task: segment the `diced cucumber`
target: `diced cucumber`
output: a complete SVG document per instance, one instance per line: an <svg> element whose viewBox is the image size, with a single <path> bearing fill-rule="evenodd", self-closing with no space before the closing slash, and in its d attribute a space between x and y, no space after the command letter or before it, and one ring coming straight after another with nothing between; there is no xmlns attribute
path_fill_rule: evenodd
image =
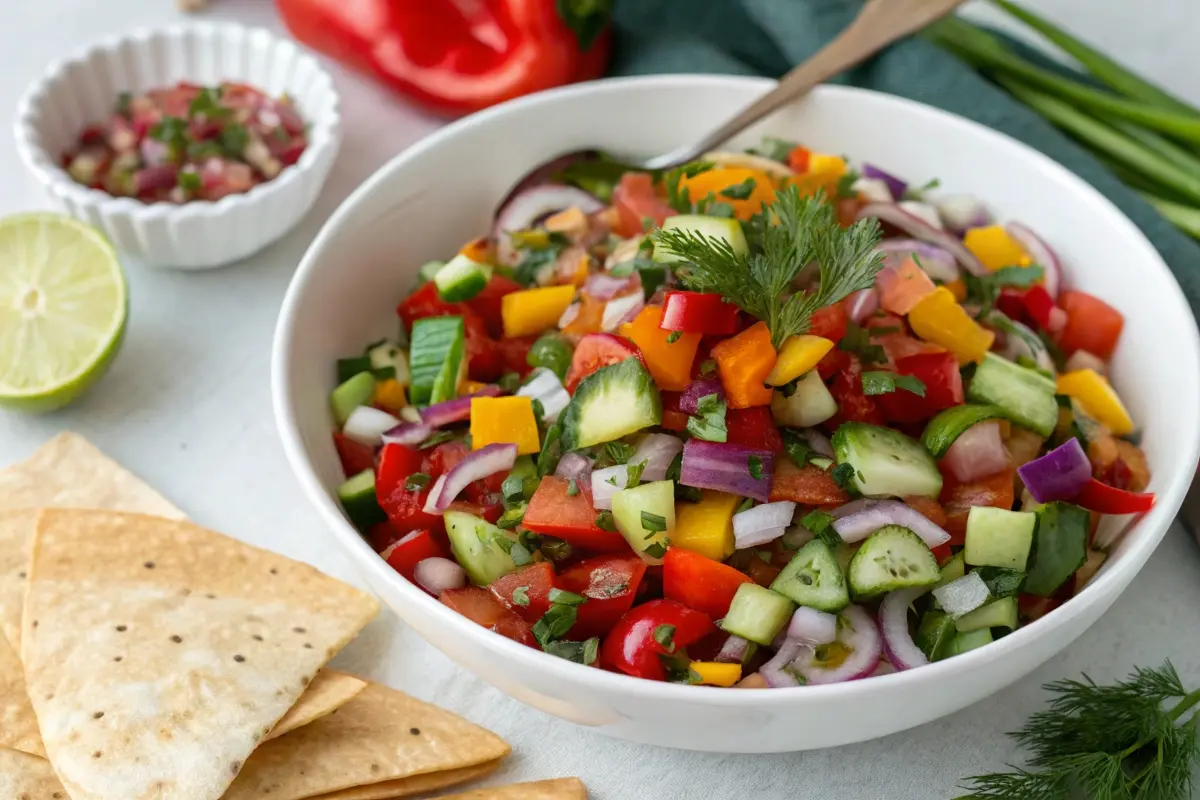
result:
<svg viewBox="0 0 1200 800"><path fill-rule="evenodd" d="M431 260L421 265L418 271L419 280L423 282L432 281L440 270L446 265L446 262L438 260Z"/></svg>
<svg viewBox="0 0 1200 800"><path fill-rule="evenodd" d="M411 401L417 405L426 405L450 399L454 396L460 364L463 360L465 338L463 317L459 316L445 316L420 319L415 321L412 328L410 357L411 377Z"/></svg>
<svg viewBox="0 0 1200 800"><path fill-rule="evenodd" d="M753 583L745 583L738 588L728 612L720 623L720 627L727 632L761 645L769 645L789 621L795 607L792 601L782 595Z"/></svg>
<svg viewBox="0 0 1200 800"><path fill-rule="evenodd" d="M370 360L367 356L351 357L337 360L337 377L339 384L343 383L361 372L370 372L372 369Z"/></svg>
<svg viewBox="0 0 1200 800"><path fill-rule="evenodd" d="M979 575L973 571L945 585L936 587L932 592L941 609L956 619L978 609L991 599L988 588Z"/></svg>
<svg viewBox="0 0 1200 800"><path fill-rule="evenodd" d="M369 403L374 392L376 381L371 372L362 372L353 376L335 388L331 395L331 403L335 420L339 428L343 426L355 408Z"/></svg>
<svg viewBox="0 0 1200 800"><path fill-rule="evenodd" d="M346 480L337 490L338 497L349 519L359 531L365 531L372 526L387 519L386 515L378 503L375 488L375 475L373 470L368 469Z"/></svg>
<svg viewBox="0 0 1200 800"><path fill-rule="evenodd" d="M1054 398L1055 383L1037 371L1023 367L993 353L988 353L977 367L967 392L967 399L979 403L993 404L1002 408L1009 419L1044 436L1050 436L1058 419L1058 407Z"/></svg>
<svg viewBox="0 0 1200 800"><path fill-rule="evenodd" d="M788 397L778 390L773 392L770 406L773 418L778 425L800 428L808 428L824 422L834 416L838 410L838 405L821 379L816 369L810 371L796 381L794 392Z"/></svg>
<svg viewBox="0 0 1200 800"><path fill-rule="evenodd" d="M895 496L920 495L935 498L941 493L943 478L934 460L920 443L898 431L884 427L856 422L847 422L840 425L833 437L832 442L838 464L848 464L856 470L850 481L854 489L865 495L888 495Z"/></svg>
<svg viewBox="0 0 1200 800"><path fill-rule="evenodd" d="M749 253L749 247L740 223L736 219L687 214L669 217L662 223L662 229L686 231L727 242L735 255L741 256ZM672 263L682 260L679 256L656 241L653 254L653 260L662 263Z"/></svg>
<svg viewBox="0 0 1200 800"><path fill-rule="evenodd" d="M940 574L936 559L926 544L912 530L896 525L887 525L874 532L867 538L851 560L848 571L848 579L851 592L856 600L867 599L898 589L929 586L938 582Z"/></svg>
<svg viewBox="0 0 1200 800"><path fill-rule="evenodd" d="M984 566L973 570L985 583L992 597L999 598L1015 596L1020 592L1024 584L1025 576L1024 571L988 566Z"/></svg>
<svg viewBox="0 0 1200 800"><path fill-rule="evenodd" d="M964 633L980 629L989 629L993 627L1004 627L1014 631L1018 626L1018 608L1016 598L1011 596L996 600L956 619L954 623L958 632Z"/></svg>
<svg viewBox="0 0 1200 800"><path fill-rule="evenodd" d="M617 527L634 551L651 564L660 564L675 526L674 480L663 480L644 484L615 492L611 498L613 519Z"/></svg>
<svg viewBox="0 0 1200 800"><path fill-rule="evenodd" d="M983 646L992 642L993 638L990 629L983 628L964 633L958 633L950 643L950 655L960 655L969 651Z"/></svg>
<svg viewBox="0 0 1200 800"><path fill-rule="evenodd" d="M846 607L850 601L848 589L843 572L829 546L819 539L813 539L798 550L791 560L769 586L772 590L788 598L797 604L828 612L835 613Z"/></svg>
<svg viewBox="0 0 1200 800"><path fill-rule="evenodd" d="M962 550L952 556L945 564L941 565L939 572L939 579L934 588L945 585L964 576L966 571L965 559Z"/></svg>
<svg viewBox="0 0 1200 800"><path fill-rule="evenodd" d="M460 253L439 269L433 279L440 297L447 302L461 302L473 298L485 288L491 276L492 269L490 265L479 263Z"/></svg>
<svg viewBox="0 0 1200 800"><path fill-rule="evenodd" d="M514 546L520 546L514 533L507 532L476 516L456 511L446 511L443 516L452 551L458 563L463 567L472 583L479 586L485 586L518 568L511 553ZM526 564L530 563L528 553L522 561Z"/></svg>
<svg viewBox="0 0 1200 800"><path fill-rule="evenodd" d="M659 424L662 419L661 397L652 377L640 360L630 357L618 363L602 368L586 378L579 384L569 406L560 418L562 422L562 444L565 452L615 440L639 430Z"/></svg>
<svg viewBox="0 0 1200 800"><path fill-rule="evenodd" d="M969 511L966 529L964 554L966 563L972 566L992 566L1024 571L1028 561L1037 519L1034 513L1013 511L989 506L972 506Z"/></svg>
<svg viewBox="0 0 1200 800"><path fill-rule="evenodd" d="M813 457L809 459L809 463L826 472L834 466L834 461L828 458L822 457Z"/></svg>
<svg viewBox="0 0 1200 800"><path fill-rule="evenodd" d="M1036 511L1037 523L1024 588L1024 592L1042 597L1051 597L1086 561L1090 522L1088 512L1077 506L1062 502L1052 502L1042 506Z"/></svg>
<svg viewBox="0 0 1200 800"><path fill-rule="evenodd" d="M999 406L991 405L964 404L941 411L928 422L922 435L922 443L934 459L941 459L961 434L974 425L983 421L1004 417L1004 411Z"/></svg>
<svg viewBox="0 0 1200 800"><path fill-rule="evenodd" d="M952 643L957 634L954 620L944 612L935 610L929 610L923 615L914 638L915 643L931 662L941 660L950 655Z"/></svg>
<svg viewBox="0 0 1200 800"><path fill-rule="evenodd" d="M407 359L403 350L392 342L384 341L368 349L367 354L371 369L378 378L390 377L402 385L408 386L410 382L410 374ZM390 371L390 376L386 375Z"/></svg>

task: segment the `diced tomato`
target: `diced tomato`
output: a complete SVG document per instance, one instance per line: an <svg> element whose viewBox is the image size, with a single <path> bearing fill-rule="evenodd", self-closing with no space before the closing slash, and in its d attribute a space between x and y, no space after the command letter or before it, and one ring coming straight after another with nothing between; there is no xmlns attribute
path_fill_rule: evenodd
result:
<svg viewBox="0 0 1200 800"><path fill-rule="evenodd" d="M428 529L410 532L381 552L381 557L394 569L410 581L414 581L414 569L419 562L428 558L439 557L446 558L447 554L439 541Z"/></svg>
<svg viewBox="0 0 1200 800"><path fill-rule="evenodd" d="M583 336L579 341L573 353L571 366L567 374L564 386L569 393L573 394L582 380L602 368L619 362L630 357L635 357L644 362L638 347L629 340L615 334L603 333L594 333Z"/></svg>
<svg viewBox="0 0 1200 800"><path fill-rule="evenodd" d="M421 471L427 460L421 451L396 443L389 442L384 445L380 452L376 481L377 495L390 494L398 488L402 488L409 477L413 474Z"/></svg>
<svg viewBox="0 0 1200 800"><path fill-rule="evenodd" d="M660 391L663 412L661 426L667 430L682 431L686 429L688 418L687 414L679 410L681 392L674 392Z"/></svg>
<svg viewBox="0 0 1200 800"><path fill-rule="evenodd" d="M504 370L514 372L524 378L534 368L528 364L528 354L533 344L539 336L520 337L500 339L497 344Z"/></svg>
<svg viewBox="0 0 1200 800"><path fill-rule="evenodd" d="M503 325L501 313L502 298L506 295L524 289L522 285L510 279L500 275L493 275L481 292L471 299L466 301L466 305L472 310L484 321L488 333L491 337L499 339L503 333Z"/></svg>
<svg viewBox="0 0 1200 800"><path fill-rule="evenodd" d="M748 576L757 584L764 587L769 587L782 570L782 568L771 563L767 563L756 557L750 559L746 569Z"/></svg>
<svg viewBox="0 0 1200 800"><path fill-rule="evenodd" d="M661 656L680 654L687 646L717 630L708 616L670 599L659 599L640 605L623 616L601 644L600 662L605 666L632 676L656 680L665 680L667 675ZM663 640L669 641L670 647L664 646Z"/></svg>
<svg viewBox="0 0 1200 800"><path fill-rule="evenodd" d="M884 418L873 398L866 396L863 391L861 376L863 370L857 359L852 356L846 368L835 375L829 387L829 391L838 404L838 413L825 424L831 428L835 428L845 421L856 421L879 425L883 423Z"/></svg>
<svg viewBox="0 0 1200 800"><path fill-rule="evenodd" d="M1034 621L1044 616L1064 602L1064 598L1056 597L1045 598L1030 594L1023 593L1018 595L1017 599L1019 616L1024 621ZM1063 585L1070 586L1071 582L1069 581Z"/></svg>
<svg viewBox="0 0 1200 800"><path fill-rule="evenodd" d="M939 565L943 564L943 563L954 555L949 542L944 543L932 548L931 551Z"/></svg>
<svg viewBox="0 0 1200 800"><path fill-rule="evenodd" d="M500 496L496 494L479 501L463 500L456 500L449 505L448 509L470 514L485 520L495 525L504 511Z"/></svg>
<svg viewBox="0 0 1200 800"><path fill-rule="evenodd" d="M569 542L574 546L594 552L628 552L628 544L619 532L604 530L596 525L597 510L593 506L591 490L580 485L578 494L571 497L568 493L569 479L555 476L546 476L542 480L530 501L522 525L535 533L546 534Z"/></svg>
<svg viewBox="0 0 1200 800"><path fill-rule="evenodd" d="M613 193L612 202L618 213L618 223L614 230L618 235L627 238L644 233L643 220L650 219L655 227L661 226L667 217L675 215L676 211L656 194L651 176L647 173L633 172L625 172Z"/></svg>
<svg viewBox="0 0 1200 800"><path fill-rule="evenodd" d="M830 506L839 505L849 501L850 497L834 480L828 472L812 464L799 467L789 458L777 458L770 491L770 502L790 501L807 506Z"/></svg>
<svg viewBox="0 0 1200 800"><path fill-rule="evenodd" d="M488 589L496 599L527 622L535 623L544 615L551 605L549 594L554 585L554 567L548 562L540 562L501 577L489 584Z"/></svg>
<svg viewBox="0 0 1200 800"><path fill-rule="evenodd" d="M925 385L924 397L899 387L895 391L874 397L888 422L912 423L926 420L941 410L962 404L964 399L963 385L957 360L953 353L944 351L919 353L899 358L895 361L895 373L902 375L909 375L918 379Z"/></svg>
<svg viewBox="0 0 1200 800"><path fill-rule="evenodd" d="M766 405L740 409L729 409L726 414L727 439L728 443L767 449L777 453L783 450L783 441L770 410Z"/></svg>
<svg viewBox="0 0 1200 800"><path fill-rule="evenodd" d="M848 353L835 347L826 354L818 364L816 368L818 373L822 380L827 382L836 374L847 369L851 363L851 358Z"/></svg>
<svg viewBox="0 0 1200 800"><path fill-rule="evenodd" d="M912 495L901 498L903 502L920 513L939 527L944 527L947 520L946 514L941 505L934 499L918 495Z"/></svg>
<svg viewBox="0 0 1200 800"><path fill-rule="evenodd" d="M1053 334L1057 334L1063 323L1063 313L1059 310L1054 300L1044 287L1036 285L1025 290L1022 294L1022 302L1026 311L1026 315L1036 327Z"/></svg>
<svg viewBox="0 0 1200 800"><path fill-rule="evenodd" d="M845 336L848 326L848 317L842 304L838 303L821 308L814 312L811 318L808 334L828 339L836 343Z"/></svg>
<svg viewBox="0 0 1200 800"><path fill-rule="evenodd" d="M444 591L439 598L442 603L476 623L510 639L533 647L537 646L531 630L531 625L513 612L506 608L487 591L478 587L471 586L460 589L452 589Z"/></svg>
<svg viewBox="0 0 1200 800"><path fill-rule="evenodd" d="M1060 347L1068 356L1078 350L1085 350L1104 360L1110 358L1118 342L1123 326L1123 315L1114 308L1098 298L1080 291L1066 290L1061 293L1058 299L1060 306L1066 314L1068 321L1057 339Z"/></svg>
<svg viewBox="0 0 1200 800"><path fill-rule="evenodd" d="M638 556L604 555L586 559L563 571L555 580L556 587L589 598L578 608L576 624L569 630L567 639L581 640L606 634L632 606L641 586L647 570L647 564Z"/></svg>
<svg viewBox="0 0 1200 800"><path fill-rule="evenodd" d="M665 555L663 565L663 588L665 596L695 610L705 613L715 621L725 616L739 587L743 584L754 582L747 575L732 567L693 552L677 547L670 547Z"/></svg>
<svg viewBox="0 0 1200 800"><path fill-rule="evenodd" d="M389 521L385 520L370 527L366 533L366 537L369 543L376 552L381 552L386 549L400 539L404 534L396 531Z"/></svg>
<svg viewBox="0 0 1200 800"><path fill-rule="evenodd" d="M960 484L955 482L951 476L945 476L945 480L939 500L944 509L946 520L944 527L952 536L949 545L964 545L967 517L972 506L988 506L1006 509L1011 509L1014 501L1014 480L1015 470L1011 467L973 482Z"/></svg>
<svg viewBox="0 0 1200 800"><path fill-rule="evenodd" d="M807 148L801 145L797 145L790 150L788 154L788 165L796 174L803 174L808 172L811 155L811 151Z"/></svg>
<svg viewBox="0 0 1200 800"><path fill-rule="evenodd" d="M402 482L398 487L386 493L380 492L377 486L377 498L395 531L402 534L415 530L426 528L440 532L445 529L440 515L426 513L423 509L428 497L429 485L419 490L407 490Z"/></svg>
<svg viewBox="0 0 1200 800"><path fill-rule="evenodd" d="M438 445L430 450L427 450L422 463L425 472L435 479L455 468L469 455L470 450L464 442L458 441L448 441Z"/></svg>
<svg viewBox="0 0 1200 800"><path fill-rule="evenodd" d="M342 465L344 474L348 478L375 467L375 457L374 448L351 439L340 432L335 431L333 435L335 447Z"/></svg>
<svg viewBox="0 0 1200 800"><path fill-rule="evenodd" d="M1004 287L1000 292L995 302L996 308L1012 320L1030 326L1036 324L1029 314L1024 298L1025 291L1011 287Z"/></svg>

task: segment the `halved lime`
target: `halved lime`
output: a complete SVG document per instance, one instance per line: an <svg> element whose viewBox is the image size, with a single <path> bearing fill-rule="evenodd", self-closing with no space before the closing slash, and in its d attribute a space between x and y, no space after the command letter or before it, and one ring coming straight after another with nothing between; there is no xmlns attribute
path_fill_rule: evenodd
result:
<svg viewBox="0 0 1200 800"><path fill-rule="evenodd" d="M67 405L104 373L118 349L125 327L127 311L127 284L113 247L96 229L66 216L36 212L0 219L0 405L38 412L48 411Z"/></svg>

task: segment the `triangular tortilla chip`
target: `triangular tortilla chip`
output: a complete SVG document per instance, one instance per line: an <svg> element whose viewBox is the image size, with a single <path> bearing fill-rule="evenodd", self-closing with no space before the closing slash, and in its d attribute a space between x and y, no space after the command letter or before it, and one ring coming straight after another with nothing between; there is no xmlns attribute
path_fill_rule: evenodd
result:
<svg viewBox="0 0 1200 800"><path fill-rule="evenodd" d="M34 544L24 616L22 656L28 689L49 758L74 800L217 800L254 749L296 701L322 665L356 635L379 610L376 600L307 566L185 522L115 512L50 509L41 513Z"/></svg>
<svg viewBox="0 0 1200 800"><path fill-rule="evenodd" d="M266 740L277 738L325 716L343 706L361 692L367 685L366 681L347 674L331 670L321 670L298 701L272 729Z"/></svg>
<svg viewBox="0 0 1200 800"><path fill-rule="evenodd" d="M11 749L0 748L0 798L7 800L69 800L67 793L55 774L49 762L44 759Z"/></svg>
<svg viewBox="0 0 1200 800"><path fill-rule="evenodd" d="M225 800L306 800L352 789L428 775L436 783L419 788L424 792L472 778L475 774L449 775L453 771L494 763L511 752L508 744L495 735L447 711L378 684L370 684L359 695L336 712L257 748L227 794ZM346 798L378 796L346 794Z"/></svg>
<svg viewBox="0 0 1200 800"><path fill-rule="evenodd" d="M22 665L4 637L0 635L0 746L33 754L44 758L45 754L32 706L26 692Z"/></svg>
<svg viewBox="0 0 1200 800"><path fill-rule="evenodd" d="M482 778L496 769L500 763L500 759L467 768L447 770L364 786L355 787L317 796L309 800L395 800L418 794L422 795Z"/></svg>
<svg viewBox="0 0 1200 800"><path fill-rule="evenodd" d="M464 793L441 797L437 800L587 800L587 789L578 778L573 777L516 784L475 790Z"/></svg>

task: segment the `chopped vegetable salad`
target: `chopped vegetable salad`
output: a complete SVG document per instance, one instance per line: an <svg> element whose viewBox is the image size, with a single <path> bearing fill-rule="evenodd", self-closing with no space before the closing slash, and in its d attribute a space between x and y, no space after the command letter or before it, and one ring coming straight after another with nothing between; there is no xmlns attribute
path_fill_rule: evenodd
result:
<svg viewBox="0 0 1200 800"><path fill-rule="evenodd" d="M845 681L926 665L986 645L1066 602L1098 571L1114 541L1095 536L1102 515L1142 513L1153 505L1146 461L1132 437L1136 426L1106 375L1123 319L1105 300L1065 287L1059 257L1029 227L994 222L974 197L936 195L877 168L772 139L748 153L721 153L662 175L636 172L604 159L575 160L551 178L520 187L501 205L492 234L420 269L420 284L399 303L400 335L340 360L332 403L336 445L348 478L338 493L348 516L395 571L481 626L557 657L642 678L729 687L784 687Z"/></svg>

